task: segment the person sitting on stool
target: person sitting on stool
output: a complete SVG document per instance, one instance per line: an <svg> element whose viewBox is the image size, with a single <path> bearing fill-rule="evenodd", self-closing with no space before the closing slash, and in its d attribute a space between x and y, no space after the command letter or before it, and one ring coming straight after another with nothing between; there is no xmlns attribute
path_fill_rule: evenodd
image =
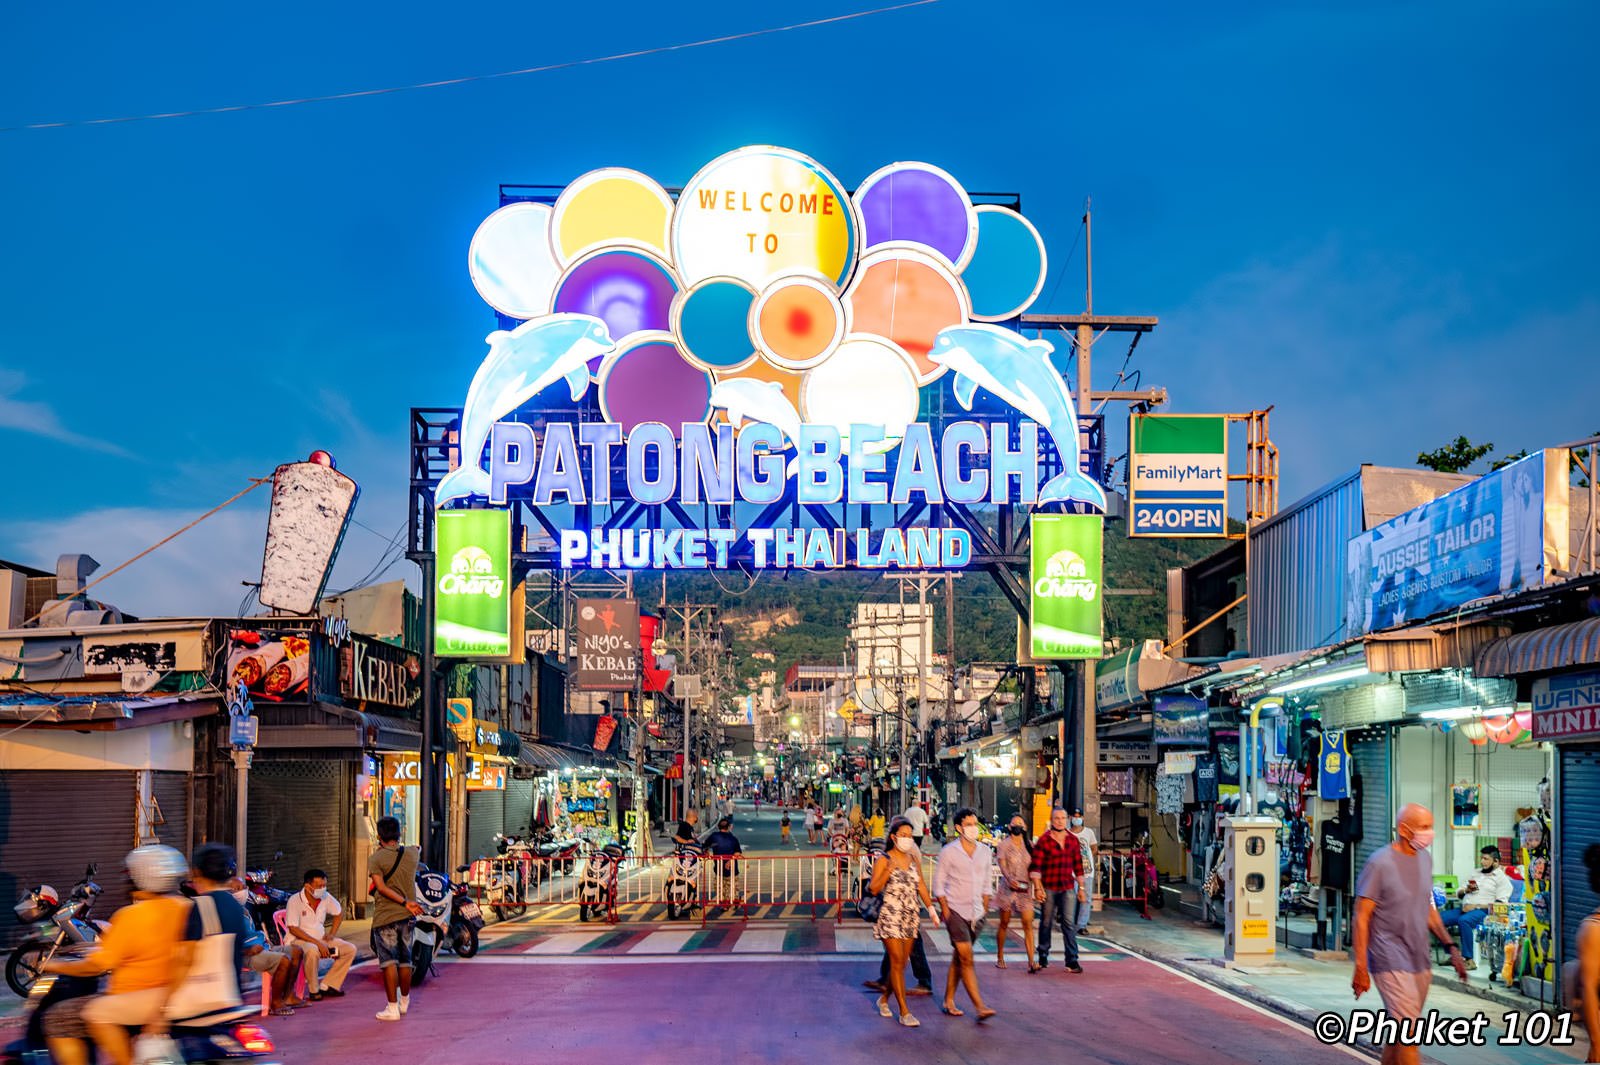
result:
<svg viewBox="0 0 1600 1065"><path fill-rule="evenodd" d="M1466 886L1456 893L1461 907L1440 912L1446 929L1456 929L1461 941L1461 950L1469 970L1475 969L1475 933L1488 917L1494 904L1509 902L1512 892L1512 885L1508 875L1498 862L1499 852L1497 847L1490 845L1482 848L1479 856L1480 872L1468 880Z"/></svg>

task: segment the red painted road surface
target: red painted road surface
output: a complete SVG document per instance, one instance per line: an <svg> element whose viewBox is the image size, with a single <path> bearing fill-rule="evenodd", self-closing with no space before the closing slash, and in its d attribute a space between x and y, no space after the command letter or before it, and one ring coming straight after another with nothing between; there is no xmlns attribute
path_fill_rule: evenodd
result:
<svg viewBox="0 0 1600 1065"><path fill-rule="evenodd" d="M1056 968L1032 976L1018 960L1004 972L985 961L979 975L984 994L1001 1015L978 1027L963 994L957 1000L967 1017L942 1016L937 997L910 1000L923 1027L909 1030L879 1016L859 981L877 972L873 959L805 954L746 960L723 953L659 958L535 958L487 953L473 960L440 964L437 977L415 993L410 1014L397 1024L373 1019L383 997L371 966L356 970L342 1000L323 1002L270 1024L285 1063L344 1065L496 1065L500 1063L794 1063L808 1065L883 1065L887 1062L941 1063L1076 1062L1127 1065L1285 1063L1296 1065L1350 1065L1350 1052L1321 1046L1307 1033L1136 957L1089 964L1081 977ZM944 962L934 959L935 983L943 987Z"/></svg>

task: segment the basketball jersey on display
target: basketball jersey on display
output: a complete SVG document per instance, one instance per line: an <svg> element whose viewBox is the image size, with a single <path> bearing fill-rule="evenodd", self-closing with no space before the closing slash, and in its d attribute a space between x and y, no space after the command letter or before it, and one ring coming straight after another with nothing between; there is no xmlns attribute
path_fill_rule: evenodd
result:
<svg viewBox="0 0 1600 1065"><path fill-rule="evenodd" d="M1349 760L1345 732L1341 730L1325 730L1322 734L1321 752L1319 758L1319 797L1329 801L1350 798L1349 777Z"/></svg>

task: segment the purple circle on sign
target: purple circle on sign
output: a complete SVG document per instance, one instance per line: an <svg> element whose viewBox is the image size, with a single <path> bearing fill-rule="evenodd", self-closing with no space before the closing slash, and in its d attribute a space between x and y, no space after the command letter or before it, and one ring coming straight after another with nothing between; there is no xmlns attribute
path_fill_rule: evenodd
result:
<svg viewBox="0 0 1600 1065"><path fill-rule="evenodd" d="M557 313L574 313L591 315L605 322L612 337L619 341L632 334L648 331L667 331L670 327L670 307L678 286L670 268L656 256L638 250L613 248L600 250L580 258L565 271L557 285L552 310ZM599 358L590 362L591 372L599 366Z"/></svg>
<svg viewBox="0 0 1600 1065"><path fill-rule="evenodd" d="M641 423L654 421L666 424L676 437L680 435L682 423L703 422L710 414L711 376L689 363L673 342L664 339L647 341L621 351L609 360L601 376L600 397L603 412L609 421L619 423L625 435Z"/></svg>
<svg viewBox="0 0 1600 1065"><path fill-rule="evenodd" d="M959 267L970 250L973 239L974 221L972 206L965 192L946 173L921 164L902 164L870 176L854 197L864 222L865 244L867 248L891 242L913 241L931 248Z"/></svg>

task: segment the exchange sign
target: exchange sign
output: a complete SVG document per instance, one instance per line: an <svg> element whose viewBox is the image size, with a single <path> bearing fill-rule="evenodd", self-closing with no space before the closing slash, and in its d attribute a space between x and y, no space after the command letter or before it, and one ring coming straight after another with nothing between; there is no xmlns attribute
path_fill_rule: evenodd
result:
<svg viewBox="0 0 1600 1065"><path fill-rule="evenodd" d="M1096 659L1103 656L1102 577L1103 518L1098 515L1059 514L1035 514L1032 518L1031 549L1031 656L1038 659Z"/></svg>
<svg viewBox="0 0 1600 1065"><path fill-rule="evenodd" d="M442 657L466 658L501 657L511 654L510 513L504 510L440 511L436 516L435 654Z"/></svg>

